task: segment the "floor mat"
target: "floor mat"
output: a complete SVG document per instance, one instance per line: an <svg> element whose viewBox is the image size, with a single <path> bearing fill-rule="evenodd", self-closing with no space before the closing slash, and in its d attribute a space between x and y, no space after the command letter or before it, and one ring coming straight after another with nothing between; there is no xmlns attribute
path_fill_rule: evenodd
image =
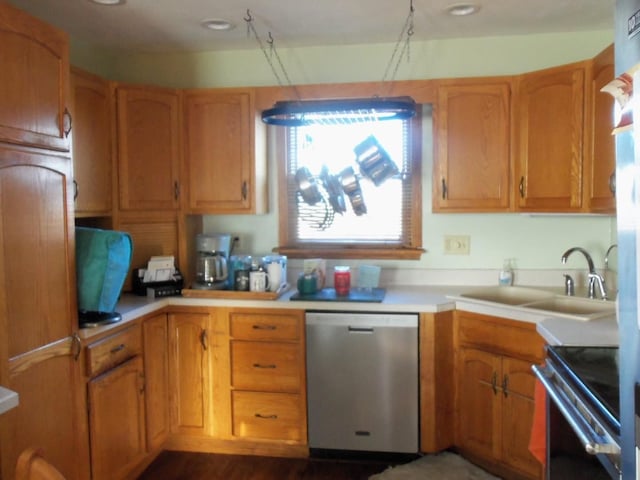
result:
<svg viewBox="0 0 640 480"><path fill-rule="evenodd" d="M460 456L456 454L448 452L438 454L426 455L410 463L390 468L381 473L370 476L368 480L425 480L429 479L438 480L499 480L499 477L494 476L469 462Z"/></svg>

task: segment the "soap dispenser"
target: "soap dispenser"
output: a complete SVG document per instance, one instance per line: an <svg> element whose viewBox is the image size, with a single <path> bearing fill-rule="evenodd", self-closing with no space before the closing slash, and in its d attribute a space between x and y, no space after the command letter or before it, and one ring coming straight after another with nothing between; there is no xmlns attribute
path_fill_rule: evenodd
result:
<svg viewBox="0 0 640 480"><path fill-rule="evenodd" d="M499 286L511 286L513 283L513 271L510 259L505 259L503 263L502 269L499 275Z"/></svg>

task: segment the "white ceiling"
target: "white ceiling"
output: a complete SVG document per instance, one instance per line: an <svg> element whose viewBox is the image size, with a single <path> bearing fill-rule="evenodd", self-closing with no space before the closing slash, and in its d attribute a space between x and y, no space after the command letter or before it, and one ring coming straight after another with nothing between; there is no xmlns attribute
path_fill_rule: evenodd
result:
<svg viewBox="0 0 640 480"><path fill-rule="evenodd" d="M121 6L99 6L87 0L7 0L12 4L65 30L75 37L106 48L143 52L178 52L258 48L255 37L247 36L247 25L244 19L249 8L255 29L263 41L270 31L278 48L306 46L372 43L392 43L397 41L410 9L410 0L128 0ZM448 7L464 0L413 0L414 14L414 40L480 36L492 36L608 29L613 29L614 0L476 0L481 9L477 14L467 17L454 17L445 13ZM203 19L225 18L236 25L232 31L218 32L205 29L200 25Z"/></svg>

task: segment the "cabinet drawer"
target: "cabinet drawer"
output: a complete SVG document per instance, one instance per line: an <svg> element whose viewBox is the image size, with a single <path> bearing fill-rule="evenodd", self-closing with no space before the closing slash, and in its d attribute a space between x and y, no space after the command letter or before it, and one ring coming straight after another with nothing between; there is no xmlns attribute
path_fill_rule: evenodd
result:
<svg viewBox="0 0 640 480"><path fill-rule="evenodd" d="M456 311L458 343L466 345L487 349L493 352L520 358L530 359L534 361L542 360L544 353L544 340L536 333L535 324L531 323L497 318L468 312Z"/></svg>
<svg viewBox="0 0 640 480"><path fill-rule="evenodd" d="M274 391L298 392L301 386L300 373L303 364L300 349L296 344L282 343L269 343L238 341L233 341L231 347L231 370L232 376L231 381L233 388L240 389Z"/></svg>
<svg viewBox="0 0 640 480"><path fill-rule="evenodd" d="M233 413L233 435L239 437L257 438L300 442L304 441L304 417L301 396L294 394L251 392L237 392L232 393Z"/></svg>
<svg viewBox="0 0 640 480"><path fill-rule="evenodd" d="M130 358L141 353L142 349L141 331L138 325L136 326L88 345L86 349L87 373L88 376L93 376L114 366L121 363Z"/></svg>
<svg viewBox="0 0 640 480"><path fill-rule="evenodd" d="M299 339L301 330L302 320L300 316L295 314L263 313L241 313L235 312L230 314L230 331L233 338L249 340L289 340L294 341Z"/></svg>

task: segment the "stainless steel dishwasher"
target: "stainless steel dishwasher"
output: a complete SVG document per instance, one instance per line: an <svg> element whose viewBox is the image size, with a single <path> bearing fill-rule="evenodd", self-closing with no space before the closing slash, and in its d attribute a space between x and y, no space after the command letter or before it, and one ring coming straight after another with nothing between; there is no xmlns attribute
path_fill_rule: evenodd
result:
<svg viewBox="0 0 640 480"><path fill-rule="evenodd" d="M408 314L335 312L307 312L306 317L308 415L309 448L314 449L349 450L383 452L416 453L419 448L418 314Z"/></svg>

